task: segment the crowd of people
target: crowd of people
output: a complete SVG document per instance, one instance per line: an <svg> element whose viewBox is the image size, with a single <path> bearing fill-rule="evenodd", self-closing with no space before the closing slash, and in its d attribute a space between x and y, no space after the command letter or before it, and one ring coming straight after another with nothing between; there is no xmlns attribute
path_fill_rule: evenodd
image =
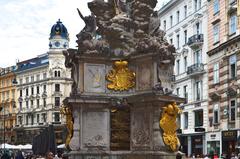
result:
<svg viewBox="0 0 240 159"><path fill-rule="evenodd" d="M63 156L63 155L60 151L56 154L55 155L51 152L46 152L48 153L44 156L45 155L40 156L42 155L35 155L30 152L24 152L20 150L15 151L11 151L7 149L5 150L0 152L0 159L68 159L68 157L67 156Z"/></svg>

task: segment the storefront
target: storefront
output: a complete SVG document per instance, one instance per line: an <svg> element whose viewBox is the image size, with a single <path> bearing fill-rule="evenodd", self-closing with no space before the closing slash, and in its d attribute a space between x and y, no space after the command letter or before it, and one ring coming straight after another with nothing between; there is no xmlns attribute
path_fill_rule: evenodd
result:
<svg viewBox="0 0 240 159"><path fill-rule="evenodd" d="M204 145L203 140L203 136L201 135L196 135L191 137L192 148L191 152L192 150L192 154L193 154L197 157L202 157L204 155L203 152L203 143Z"/></svg>
<svg viewBox="0 0 240 159"><path fill-rule="evenodd" d="M189 154L188 153L188 136L179 135L179 139L181 144L181 152L182 152L187 156L191 155Z"/></svg>
<svg viewBox="0 0 240 159"><path fill-rule="evenodd" d="M207 150L207 154L210 155L217 154L219 156L221 155L221 151L220 151L221 149L220 144L221 136L221 132L213 132L209 133L206 133Z"/></svg>
<svg viewBox="0 0 240 159"><path fill-rule="evenodd" d="M232 153L237 153L235 152L237 148L237 130L230 130L228 131L222 131L222 153L228 155L226 156L230 157Z"/></svg>

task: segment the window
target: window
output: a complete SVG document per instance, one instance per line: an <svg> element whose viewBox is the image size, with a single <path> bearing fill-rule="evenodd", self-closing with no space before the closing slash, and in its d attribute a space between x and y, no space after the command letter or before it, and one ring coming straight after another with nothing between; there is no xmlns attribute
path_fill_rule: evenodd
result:
<svg viewBox="0 0 240 159"><path fill-rule="evenodd" d="M230 35L236 33L237 25L237 16L236 15L232 15L230 18L229 25L229 33Z"/></svg>
<svg viewBox="0 0 240 159"><path fill-rule="evenodd" d="M22 109L22 102L19 102L19 108L21 112Z"/></svg>
<svg viewBox="0 0 240 159"><path fill-rule="evenodd" d="M178 10L176 13L176 18L178 24L180 20L180 12Z"/></svg>
<svg viewBox="0 0 240 159"><path fill-rule="evenodd" d="M54 112L53 115L54 122L60 122L60 114L58 112Z"/></svg>
<svg viewBox="0 0 240 159"><path fill-rule="evenodd" d="M5 100L5 92L2 92L2 100Z"/></svg>
<svg viewBox="0 0 240 159"><path fill-rule="evenodd" d="M173 44L173 39L171 37L170 42L170 44Z"/></svg>
<svg viewBox="0 0 240 159"><path fill-rule="evenodd" d="M177 49L180 48L180 35L178 33L177 38Z"/></svg>
<svg viewBox="0 0 240 159"><path fill-rule="evenodd" d="M198 4L197 1L199 0L194 0L194 7L196 12L198 8L197 6Z"/></svg>
<svg viewBox="0 0 240 159"><path fill-rule="evenodd" d="M12 92L12 99L15 99L15 90L10 91Z"/></svg>
<svg viewBox="0 0 240 159"><path fill-rule="evenodd" d="M43 91L46 92L46 85L43 85Z"/></svg>
<svg viewBox="0 0 240 159"><path fill-rule="evenodd" d="M28 125L28 121L29 115L26 115L26 125Z"/></svg>
<svg viewBox="0 0 240 159"><path fill-rule="evenodd" d="M219 11L219 0L214 0L213 4L214 10L214 14L217 14Z"/></svg>
<svg viewBox="0 0 240 159"><path fill-rule="evenodd" d="M43 73L43 79L46 79L47 77L47 73Z"/></svg>
<svg viewBox="0 0 240 159"><path fill-rule="evenodd" d="M187 15L187 5L185 5L184 8L184 16L186 19Z"/></svg>
<svg viewBox="0 0 240 159"><path fill-rule="evenodd" d="M198 9L202 8L201 7L202 0L198 0Z"/></svg>
<svg viewBox="0 0 240 159"><path fill-rule="evenodd" d="M236 100L234 99L230 101L230 108L229 113L230 111L229 116L230 121L235 121L236 113Z"/></svg>
<svg viewBox="0 0 240 159"><path fill-rule="evenodd" d="M23 79L19 79L19 83L22 84L23 83Z"/></svg>
<svg viewBox="0 0 240 159"><path fill-rule="evenodd" d="M200 33L200 23L198 23L200 22L196 23L195 27L196 25L196 34L199 35Z"/></svg>
<svg viewBox="0 0 240 159"><path fill-rule="evenodd" d="M25 79L27 84L28 82L29 84L29 77L27 77Z"/></svg>
<svg viewBox="0 0 240 159"><path fill-rule="evenodd" d="M54 71L54 77L60 77L60 71Z"/></svg>
<svg viewBox="0 0 240 159"><path fill-rule="evenodd" d="M42 121L45 122L46 122L47 118L46 117L46 113L42 113Z"/></svg>
<svg viewBox="0 0 240 159"><path fill-rule="evenodd" d="M59 76L57 75L57 71L54 71L54 77L55 77Z"/></svg>
<svg viewBox="0 0 240 159"><path fill-rule="evenodd" d="M39 123L39 114L37 114L37 123Z"/></svg>
<svg viewBox="0 0 240 159"><path fill-rule="evenodd" d="M26 101L26 106L27 110L29 107L29 103L30 102Z"/></svg>
<svg viewBox="0 0 240 159"><path fill-rule="evenodd" d="M60 92L60 84L55 84L55 92Z"/></svg>
<svg viewBox="0 0 240 159"><path fill-rule="evenodd" d="M41 93L39 91L39 86L37 86L37 94Z"/></svg>
<svg viewBox="0 0 240 159"><path fill-rule="evenodd" d="M60 106L60 97L55 97L55 106Z"/></svg>
<svg viewBox="0 0 240 159"><path fill-rule="evenodd" d="M43 106L46 107L46 98L43 98Z"/></svg>
<svg viewBox="0 0 240 159"><path fill-rule="evenodd" d="M9 99L9 91L7 91L6 94L6 99Z"/></svg>
<svg viewBox="0 0 240 159"><path fill-rule="evenodd" d="M198 127L203 126L203 110L199 110L195 111L195 127Z"/></svg>
<svg viewBox="0 0 240 159"><path fill-rule="evenodd" d="M34 95L34 87L31 87L31 94Z"/></svg>
<svg viewBox="0 0 240 159"><path fill-rule="evenodd" d="M195 84L195 89L196 87L195 92L195 97L196 101L197 101L201 100L202 86L201 81L197 81Z"/></svg>
<svg viewBox="0 0 240 159"><path fill-rule="evenodd" d="M41 80L40 79L40 74L37 74L37 81Z"/></svg>
<svg viewBox="0 0 240 159"><path fill-rule="evenodd" d="M188 129L188 112L184 112L183 116L184 114L184 129Z"/></svg>
<svg viewBox="0 0 240 159"><path fill-rule="evenodd" d="M180 73L180 60L177 60L177 64L176 67L177 65L176 72L178 76Z"/></svg>
<svg viewBox="0 0 240 159"><path fill-rule="evenodd" d="M35 101L31 100L31 108L33 108L34 102Z"/></svg>
<svg viewBox="0 0 240 159"><path fill-rule="evenodd" d="M218 104L214 104L214 106L213 110L214 108L213 113L213 123L215 124L219 123L219 105Z"/></svg>
<svg viewBox="0 0 240 159"><path fill-rule="evenodd" d="M34 76L31 76L31 82L34 82Z"/></svg>
<svg viewBox="0 0 240 159"><path fill-rule="evenodd" d="M173 16L170 16L170 27L172 27L173 23Z"/></svg>
<svg viewBox="0 0 240 159"><path fill-rule="evenodd" d="M220 32L219 26L220 28L219 24L215 24L213 27L213 34L214 38L213 36L214 42L214 44L218 42L219 40L219 30Z"/></svg>
<svg viewBox="0 0 240 159"><path fill-rule="evenodd" d="M181 95L180 94L180 88L177 88L176 91L177 96Z"/></svg>
<svg viewBox="0 0 240 159"><path fill-rule="evenodd" d="M187 56L185 56L184 59L184 70L186 73L187 69Z"/></svg>
<svg viewBox="0 0 240 159"><path fill-rule="evenodd" d="M237 67L236 69L237 65L236 61L237 63L236 59L236 55L235 54L231 56L230 56L229 60L230 66L230 79L231 79L236 77L236 73Z"/></svg>
<svg viewBox="0 0 240 159"><path fill-rule="evenodd" d="M29 95L28 88L26 88L26 96L28 96Z"/></svg>
<svg viewBox="0 0 240 159"><path fill-rule="evenodd" d="M22 90L20 90L20 97L22 97Z"/></svg>
<svg viewBox="0 0 240 159"><path fill-rule="evenodd" d="M19 125L22 125L22 116L18 116L18 121Z"/></svg>
<svg viewBox="0 0 240 159"><path fill-rule="evenodd" d="M166 20L164 20L163 23L163 28L165 32L166 30Z"/></svg>
<svg viewBox="0 0 240 159"><path fill-rule="evenodd" d="M37 100L37 108L39 108L40 104L40 100L38 98Z"/></svg>
<svg viewBox="0 0 240 159"><path fill-rule="evenodd" d="M187 36L187 30L185 30L184 33L184 43L187 44L187 39L188 41Z"/></svg>
<svg viewBox="0 0 240 159"><path fill-rule="evenodd" d="M187 86L186 84L183 88L184 93L184 97L186 100L185 104L186 103L188 102L188 95L187 90Z"/></svg>
<svg viewBox="0 0 240 159"><path fill-rule="evenodd" d="M214 76L213 77L213 82L214 84L219 83L219 63L215 63L213 68L213 72Z"/></svg>
<svg viewBox="0 0 240 159"><path fill-rule="evenodd" d="M195 64L200 64L202 60L201 51L202 50L196 50L198 51L194 52L194 58Z"/></svg>

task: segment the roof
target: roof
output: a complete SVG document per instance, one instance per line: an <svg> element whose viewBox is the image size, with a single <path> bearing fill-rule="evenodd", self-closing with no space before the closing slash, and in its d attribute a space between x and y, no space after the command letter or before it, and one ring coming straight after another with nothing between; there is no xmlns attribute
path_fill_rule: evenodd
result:
<svg viewBox="0 0 240 159"><path fill-rule="evenodd" d="M171 0L158 11L159 15L162 14L175 4L177 2L181 2L178 0Z"/></svg>
<svg viewBox="0 0 240 159"><path fill-rule="evenodd" d="M17 68L16 72L17 72L23 71L35 68L42 66L46 66L45 65L47 66L49 63L48 54L44 54L40 55L34 58L27 60L17 63Z"/></svg>
<svg viewBox="0 0 240 159"><path fill-rule="evenodd" d="M0 76L2 76L12 72L15 72L16 70L16 66L9 66L11 67L1 68L0 69Z"/></svg>
<svg viewBox="0 0 240 159"><path fill-rule="evenodd" d="M67 29L60 20L60 19L56 22L57 23L53 25L51 29L50 38L51 39L52 39L56 36L61 36L61 38L68 39L69 39L69 35Z"/></svg>

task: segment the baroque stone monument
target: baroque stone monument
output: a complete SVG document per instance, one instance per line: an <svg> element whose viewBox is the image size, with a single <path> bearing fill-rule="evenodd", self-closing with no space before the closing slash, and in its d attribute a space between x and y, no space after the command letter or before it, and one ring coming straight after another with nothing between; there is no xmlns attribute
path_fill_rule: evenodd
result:
<svg viewBox="0 0 240 159"><path fill-rule="evenodd" d="M67 117L68 137L67 135L66 146L70 150L69 155L71 159L140 159L175 158L175 154L178 150L180 144L176 134L177 125L176 120L177 116L181 111L176 105L185 101L172 94L172 80L175 48L164 39L164 32L159 29L160 21L157 14L154 9L158 0L109 0L106 2L103 0L94 0L87 4L92 14L84 17L78 9L79 15L86 25L77 36L78 49L69 49L63 53L66 59L65 63L67 67L71 68L73 81L72 90L70 97L66 98L64 102L65 107L61 110Z"/></svg>

